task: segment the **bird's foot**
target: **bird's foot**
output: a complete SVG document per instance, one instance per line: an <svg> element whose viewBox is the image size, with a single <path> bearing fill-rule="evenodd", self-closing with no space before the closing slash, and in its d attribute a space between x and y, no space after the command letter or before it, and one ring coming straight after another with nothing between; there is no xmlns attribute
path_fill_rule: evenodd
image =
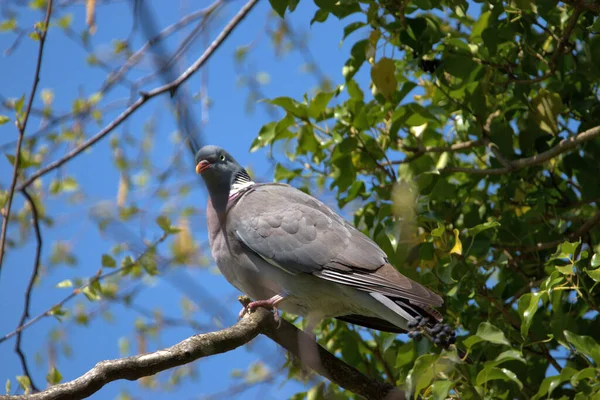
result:
<svg viewBox="0 0 600 400"><path fill-rule="evenodd" d="M277 305L285 298L279 295L276 295L268 299L253 301L247 304L240 312L238 316L241 320L245 313L254 311L254 309L261 307L269 310L273 310L274 315L274 319L278 324L278 328L281 324L281 317L278 310Z"/></svg>

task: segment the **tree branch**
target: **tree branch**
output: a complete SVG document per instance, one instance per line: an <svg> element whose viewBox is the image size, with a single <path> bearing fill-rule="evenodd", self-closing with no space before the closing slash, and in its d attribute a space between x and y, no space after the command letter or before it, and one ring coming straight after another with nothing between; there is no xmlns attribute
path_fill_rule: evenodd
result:
<svg viewBox="0 0 600 400"><path fill-rule="evenodd" d="M600 135L600 126L598 126L582 132L575 136L562 140L559 144L544 152L533 156L516 160L510 162L510 167L481 169L462 167L448 167L438 170L442 173L453 173L462 172L477 175L502 175L528 167L539 165L563 153L570 151L586 141L593 139Z"/></svg>
<svg viewBox="0 0 600 400"><path fill-rule="evenodd" d="M122 273L133 265L139 263L142 258L148 253L149 249L153 248L166 240L169 235L165 233L157 240L137 257L131 264L127 264L119 268L113 269L109 272L101 275L102 271L102 267L91 279L90 277L86 283L75 289L68 295L61 300L50 307L44 312L24 323L25 319L22 316L19 326L13 331L0 338L0 343L1 343L16 335L20 338L21 332L41 319L48 316L53 315L60 311L66 303L80 294L95 281L100 281L109 277ZM28 303L26 303L26 308L23 315L28 317ZM39 266L39 254L36 253L36 260Z"/></svg>
<svg viewBox="0 0 600 400"><path fill-rule="evenodd" d="M135 52L129 56L125 63L117 70L112 72L107 78L100 90L102 92L106 91L112 87L116 81L120 79L123 75L139 62L146 51L154 44L168 37L178 30L186 26L192 22L200 18L206 18L215 11L223 4L223 0L217 0L205 8L192 12L173 24L166 27L156 35L150 39Z"/></svg>
<svg viewBox="0 0 600 400"><path fill-rule="evenodd" d="M229 22L202 55L185 71L170 83L160 86L148 92L140 93L140 97L104 128L86 141L59 159L51 163L33 174L19 186L19 191L27 187L37 179L51 171L61 166L87 149L103 138L116 128L132 114L150 99L167 92L172 94L199 69L203 66L217 49L258 2L258 0L249 0Z"/></svg>
<svg viewBox="0 0 600 400"><path fill-rule="evenodd" d="M47 6L46 14L43 26L37 33L39 36L39 43L37 60L33 82L28 103L23 117L23 121L19 123L18 116L16 123L18 130L18 138L16 148L16 153L14 159L14 164L12 180L8 193L8 197L5 210L1 210L4 217L0 237L0 273L1 271L5 249L7 229L10 217L10 213L17 182L21 155L21 148L23 139L31 111L40 78L40 74L44 48L52 9L52 0L49 0Z"/></svg>
<svg viewBox="0 0 600 400"><path fill-rule="evenodd" d="M513 245L506 245L499 243L492 244L495 247L514 250L524 253L527 253L555 248L566 240L576 240L584 235L596 225L600 223L600 210L591 218L581 225L577 231L567 235L566 238L555 240L551 242L537 243L533 246Z"/></svg>
<svg viewBox="0 0 600 400"><path fill-rule="evenodd" d="M0 396L0 400L23 400L80 399L88 397L95 393L108 383L121 379L134 380L189 363L201 358L230 351L249 342L259 334L264 334L298 357L313 370L341 387L372 400L385 399L405 399L404 393L391 385L369 379L357 370L338 359L315 342L313 337L285 321L277 322L269 311L261 308L246 316L233 326L220 331L196 335L184 340L173 346L154 352L130 357L99 362L89 371L75 380L54 386L38 393L20 396Z"/></svg>
<svg viewBox="0 0 600 400"><path fill-rule="evenodd" d="M22 314L18 325L22 327L25 322L30 316L30 307L33 288L38 275L41 262L42 239L40 227L38 210L36 205L26 189L21 191L27 200L31 208L33 222L36 238L36 247L34 265L25 293L25 302ZM29 371L24 353L21 348L22 336L22 331L17 331L15 345L14 349L20 360L24 374L28 377L33 390L38 391L38 390Z"/></svg>

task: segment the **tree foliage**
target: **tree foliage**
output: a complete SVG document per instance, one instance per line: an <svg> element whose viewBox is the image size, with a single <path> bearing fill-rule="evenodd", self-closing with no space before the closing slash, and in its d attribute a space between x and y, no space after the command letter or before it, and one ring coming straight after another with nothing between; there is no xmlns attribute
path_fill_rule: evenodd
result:
<svg viewBox="0 0 600 400"><path fill-rule="evenodd" d="M302 186L307 192L317 188L334 191L339 206L353 209L355 225L377 241L400 271L444 295L446 320L459 329L458 346L464 348L474 362L470 365L426 342L415 343L384 333L372 333L372 340L364 340L356 329L335 321L321 326L321 342L369 375L383 376L425 398L579 398L600 398L598 287L600 279L599 213L600 176L600 103L599 99L600 23L595 5L586 2L514 1L477 2L432 0L402 1L348 1L315 1L319 8L310 24L326 23L334 17L346 23L340 37L353 43L336 90L309 93L302 99L279 97L268 101L286 112L283 118L265 125L253 144L253 149L269 146L280 156L274 178ZM297 1L272 0L271 5L281 16L295 9ZM357 74L370 73L370 85L361 85ZM321 397L336 389L320 387Z"/></svg>
<svg viewBox="0 0 600 400"><path fill-rule="evenodd" d="M444 319L458 330L457 346L467 354L469 362L454 348L445 351L422 339L369 330L333 320L323 322L316 336L321 345L372 380L385 381L423 399L600 399L599 289L600 275L600 165L595 159L600 156L600 7L594 0L543 0L479 1L447 0L315 0L316 13L300 23L306 28L337 23L347 60L333 79L324 75L319 66L328 62L327 54L313 55L289 24L300 6L299 0L269 0L273 13L266 26L277 54L293 49L303 53L320 86L299 98L275 96L264 100L271 119L257 134L249 150L266 150L275 157L274 177L317 195L332 192L342 213L383 248L399 271L444 296ZM202 211L188 198L199 182L175 180L194 171L182 154L181 135L188 137L203 129L210 102L203 77L200 92L192 98L181 86L219 46L194 55L192 43L209 24L220 21L227 2L217 1L150 35L147 31L152 24L139 1L130 34L113 36L108 52L94 49L93 35L110 27L94 17L102 2L86 1L86 21L77 20L71 10L78 2L41 0L7 6L0 21L0 31L15 38L7 54L26 40L40 45L32 93L2 93L0 123L4 130L15 123L18 140L2 144L12 175L0 188L3 223L9 227L0 255L37 244L22 315L16 330L0 332L0 347L13 340L23 374L8 380L6 393L28 393L36 389L22 346L22 334L47 316L60 320L48 332L47 352L37 358L48 365L46 379L49 386L64 382L60 363L73 352L67 333L71 326L98 329L100 316L111 322L111 307L118 304L137 312L132 340L124 336L118 345L122 356L162 348L161 335L169 328L191 328L193 333L210 330L215 321L197 321L197 308L187 296L181 297L181 316L164 315L155 304L138 304L139 295L153 283L184 267L206 267L210 263L190 221ZM61 88L37 87L45 36L61 33L86 53L86 66L102 77L102 84L90 92L81 89L65 113L56 106ZM60 211L82 206L101 231L117 236L119 244L102 247L95 258L80 259L71 242L48 233L61 226ZM65 167L109 134L101 173L116 178L114 207L95 207L86 168ZM309 373L295 358L290 357L283 372L307 387L293 399L338 399L359 397ZM133 115L162 93L173 96L168 111L175 122L175 151L166 163L163 158L167 144L155 114L139 120ZM247 66L254 44L239 47L234 56L241 80L249 89L248 107L254 109L268 75ZM140 384L148 390L172 390L197 375L197 365L182 365L166 375L141 377ZM241 382L222 398L257 384L276 382L277 371L259 361L231 374ZM32 290L49 286L65 295L44 303L42 310L31 307ZM138 221L152 239L136 247L125 232ZM196 67L178 76L172 73L185 54L197 56ZM32 28L21 20L22 8L45 13ZM147 57L148 53L165 55L163 45L170 40L177 50L166 57ZM201 109L202 124L195 125L189 107ZM12 266L0 258L1 280ZM172 250L169 258L159 256L165 243ZM240 10L248 13L257 1L251 0ZM186 34L181 42L169 37L177 32ZM233 30L244 15L223 28ZM286 314L286 318L300 327L301 320ZM85 263L88 269L63 271ZM55 273L61 277L57 284L47 277Z"/></svg>

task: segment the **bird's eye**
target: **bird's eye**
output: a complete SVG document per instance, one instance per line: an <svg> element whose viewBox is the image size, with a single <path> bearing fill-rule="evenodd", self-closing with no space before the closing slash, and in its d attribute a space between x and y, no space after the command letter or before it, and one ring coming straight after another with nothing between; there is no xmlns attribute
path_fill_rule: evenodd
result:
<svg viewBox="0 0 600 400"><path fill-rule="evenodd" d="M225 161L225 157L222 153L222 155L220 155L220 159L221 161Z"/></svg>

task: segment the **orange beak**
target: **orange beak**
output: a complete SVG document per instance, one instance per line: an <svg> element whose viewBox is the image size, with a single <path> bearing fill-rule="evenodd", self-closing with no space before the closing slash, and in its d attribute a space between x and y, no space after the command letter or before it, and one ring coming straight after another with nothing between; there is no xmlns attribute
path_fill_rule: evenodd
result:
<svg viewBox="0 0 600 400"><path fill-rule="evenodd" d="M196 166L196 173L199 174L200 174L211 166L211 164L206 160L201 160Z"/></svg>

